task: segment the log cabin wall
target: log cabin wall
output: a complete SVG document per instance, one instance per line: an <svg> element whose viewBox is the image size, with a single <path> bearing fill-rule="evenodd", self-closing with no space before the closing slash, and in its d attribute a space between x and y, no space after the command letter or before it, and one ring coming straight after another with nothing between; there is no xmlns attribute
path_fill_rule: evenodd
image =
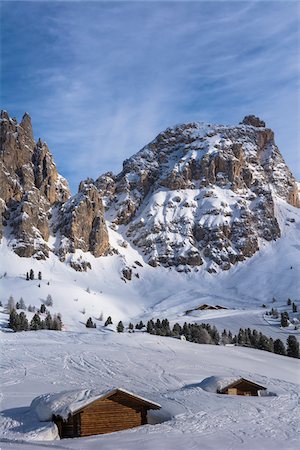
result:
<svg viewBox="0 0 300 450"><path fill-rule="evenodd" d="M97 434L109 433L139 426L143 424L147 423L147 410L144 405L140 404L133 400L118 393L108 398L97 401L86 407L80 412L81 426L80 436L87 436Z"/></svg>
<svg viewBox="0 0 300 450"><path fill-rule="evenodd" d="M241 382L237 383L230 388L225 391L225 393L233 395L233 389L236 389L236 394L234 395L241 395L258 396L258 392L260 389L256 386L251 384L246 381L242 380Z"/></svg>

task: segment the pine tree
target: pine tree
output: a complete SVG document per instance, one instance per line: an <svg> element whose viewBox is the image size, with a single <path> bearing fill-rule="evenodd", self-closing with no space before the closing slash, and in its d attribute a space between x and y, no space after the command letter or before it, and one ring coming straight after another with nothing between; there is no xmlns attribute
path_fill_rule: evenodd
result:
<svg viewBox="0 0 300 450"><path fill-rule="evenodd" d="M13 297L11 296L13 295L11 295L8 300L7 304L7 308L10 313L13 309L15 309L15 302Z"/></svg>
<svg viewBox="0 0 300 450"><path fill-rule="evenodd" d="M86 327L89 328L95 328L95 325L91 317L89 317L86 322Z"/></svg>
<svg viewBox="0 0 300 450"><path fill-rule="evenodd" d="M228 330L224 329L221 336L221 343L224 345L228 344L229 342L227 331Z"/></svg>
<svg viewBox="0 0 300 450"><path fill-rule="evenodd" d="M287 341L287 356L295 358L299 358L300 357L299 350L299 343L294 335L289 335Z"/></svg>
<svg viewBox="0 0 300 450"><path fill-rule="evenodd" d="M40 310L40 314L41 312L42 314L46 312L46 308L45 304L41 304Z"/></svg>
<svg viewBox="0 0 300 450"><path fill-rule="evenodd" d="M274 342L274 353L281 355L286 355L286 350L284 344L280 339L276 339Z"/></svg>
<svg viewBox="0 0 300 450"><path fill-rule="evenodd" d="M33 269L30 269L30 273L29 276L30 280L34 280L34 273Z"/></svg>
<svg viewBox="0 0 300 450"><path fill-rule="evenodd" d="M258 341L257 346L258 349L268 351L272 351L273 342L274 341L270 342L269 338L261 333L259 333L259 337Z"/></svg>
<svg viewBox="0 0 300 450"><path fill-rule="evenodd" d="M179 323L175 323L173 327L173 331L172 329L173 335L178 336L181 334L182 330L182 328Z"/></svg>
<svg viewBox="0 0 300 450"><path fill-rule="evenodd" d="M42 274L40 270L38 273L38 280L42 280Z"/></svg>
<svg viewBox="0 0 300 450"><path fill-rule="evenodd" d="M136 324L135 328L140 330L145 326L143 322L141 321L137 324Z"/></svg>
<svg viewBox="0 0 300 450"><path fill-rule="evenodd" d="M62 329L62 322L61 315L59 314L55 315L54 314L52 328L54 330L61 331ZM94 322L94 328L96 328L96 324Z"/></svg>
<svg viewBox="0 0 300 450"><path fill-rule="evenodd" d="M152 319L148 321L147 324L147 332L150 334L155 334L155 326L153 321Z"/></svg>
<svg viewBox="0 0 300 450"><path fill-rule="evenodd" d="M118 325L117 326L117 332L120 333L124 331L124 326L122 322L123 321L119 321Z"/></svg>
<svg viewBox="0 0 300 450"><path fill-rule="evenodd" d="M48 293L45 303L46 306L53 306L53 300L51 295L49 294Z"/></svg>
<svg viewBox="0 0 300 450"><path fill-rule="evenodd" d="M19 315L19 327L20 331L28 331L29 327L28 321L26 316L24 312L21 312Z"/></svg>
<svg viewBox="0 0 300 450"><path fill-rule="evenodd" d="M49 330L51 330L53 327L53 320L51 315L49 311L45 319L45 328Z"/></svg>
<svg viewBox="0 0 300 450"><path fill-rule="evenodd" d="M211 332L209 333L214 344L219 344L220 340L220 336L218 331L216 327L214 325L211 329Z"/></svg>
<svg viewBox="0 0 300 450"><path fill-rule="evenodd" d="M113 323L112 320L111 316L108 316L108 317L104 325L105 327Z"/></svg>
<svg viewBox="0 0 300 450"><path fill-rule="evenodd" d="M287 327L289 324L289 316L287 312L286 311L282 313L281 314L281 327Z"/></svg>
<svg viewBox="0 0 300 450"><path fill-rule="evenodd" d="M30 330L36 331L40 329L41 329L42 323L41 325L41 320L38 314L35 314L32 319L30 323Z"/></svg>
<svg viewBox="0 0 300 450"><path fill-rule="evenodd" d="M23 310L26 310L26 306L24 301L22 297L21 297L19 301L19 308Z"/></svg>
<svg viewBox="0 0 300 450"><path fill-rule="evenodd" d="M20 321L19 316L14 308L10 311L9 324L10 328L14 331L19 331L20 325Z"/></svg>

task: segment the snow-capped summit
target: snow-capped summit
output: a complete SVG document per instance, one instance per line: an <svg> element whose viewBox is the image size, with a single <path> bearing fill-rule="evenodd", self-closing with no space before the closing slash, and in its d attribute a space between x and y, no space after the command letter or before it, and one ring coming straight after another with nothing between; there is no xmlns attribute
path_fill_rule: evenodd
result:
<svg viewBox="0 0 300 450"><path fill-rule="evenodd" d="M109 219L117 225L125 225L124 236L140 249L152 266L199 266L204 264L211 273L220 269L228 270L233 264L253 255L259 248L260 240L271 241L281 237L275 210L276 199L280 198L291 205L300 207L296 181L284 161L275 143L273 131L265 127L265 123L254 116L247 116L239 126L229 126L194 123L179 125L165 130L139 152L124 162L123 170L117 177L109 173L99 177L95 184L102 193L107 207Z"/></svg>
<svg viewBox="0 0 300 450"><path fill-rule="evenodd" d="M124 243L135 247L147 263L153 266L174 266L180 271L188 271L192 267L202 266L210 272L229 269L236 263L250 257L259 250L261 242L276 240L282 235L276 214L276 202L282 201L295 207L300 207L297 183L284 161L275 143L273 131L266 127L264 122L255 116L248 116L237 126L214 125L195 122L168 128L142 149L124 162L122 171L118 176L107 172L95 181L88 179L80 184L78 193L71 198L66 181L58 174L47 144L40 140L34 141L30 117L26 112L20 124L3 110L1 116L1 169L1 210L4 233L14 251L20 256L46 259L52 250L62 260L79 249L99 257L113 251L106 223L120 233ZM86 265L81 266L73 265L77 270L86 270Z"/></svg>

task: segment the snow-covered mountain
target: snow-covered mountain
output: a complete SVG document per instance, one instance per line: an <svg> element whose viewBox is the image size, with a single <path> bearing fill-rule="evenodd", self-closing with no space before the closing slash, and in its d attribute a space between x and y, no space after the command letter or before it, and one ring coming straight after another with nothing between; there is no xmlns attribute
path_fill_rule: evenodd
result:
<svg viewBox="0 0 300 450"><path fill-rule="evenodd" d="M198 344L178 339L150 335L144 332L114 333L119 319L125 323L168 318L171 325L195 322L214 324L220 332L225 328L236 334L240 328L252 328L284 343L289 335L299 336L299 314L286 305L289 297L299 311L300 274L300 208L297 184L275 144L273 132L258 118L249 115L239 126L206 125L201 123L180 125L166 130L126 162L120 175L107 174L81 182L78 193L71 197L67 183L58 173L47 145L39 139L35 142L29 115L25 114L20 124L2 110L0 122L0 206L2 214L0 252L0 317L1 389L0 442L3 449L19 448L25 450L50 448L73 449L188 449L196 448L295 449L299 447L299 360L255 349L231 346ZM150 420L154 424L107 435L57 441L57 430L52 422L40 422L30 404L35 396L73 390L102 392L113 387L125 388L161 404L162 410ZM47 311L62 314L63 332L45 330L13 333L7 327L9 314L6 305L9 296L25 305L28 321L39 309L39 317L45 320L47 312L41 311L41 304L47 304ZM214 387L217 381L244 377L266 386L271 396L257 397L219 395ZM279 314L289 308L290 321L287 327L280 327L280 319L265 313L275 307ZM97 327L89 330L85 325L90 316ZM201 309L204 304L222 306L216 309ZM113 324L106 327L103 322L110 314Z"/></svg>
<svg viewBox="0 0 300 450"><path fill-rule="evenodd" d="M66 327L73 327L86 320L85 314L97 317L102 312L123 320L138 317L181 315L203 302L231 307L255 308L276 298L283 302L289 297L296 298L299 287L299 250L295 243L299 238L299 200L297 184L275 144L273 132L258 118L249 115L237 126L206 125L202 123L179 125L164 131L149 144L125 162L122 172L116 176L110 173L81 182L78 193L71 197L66 181L58 174L48 146L40 140L34 141L30 117L26 113L20 124L2 110L0 123L1 133L0 165L2 228L1 254L2 290L0 301L5 304L10 293L16 298L24 295L26 303L39 304L50 294L55 298L54 309L61 311ZM25 275L31 268L44 274L39 283L26 281Z"/></svg>

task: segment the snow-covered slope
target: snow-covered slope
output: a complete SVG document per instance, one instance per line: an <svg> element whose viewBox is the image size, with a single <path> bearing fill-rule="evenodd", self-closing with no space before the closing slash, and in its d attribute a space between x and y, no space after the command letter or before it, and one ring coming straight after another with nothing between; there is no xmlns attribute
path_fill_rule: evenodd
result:
<svg viewBox="0 0 300 450"><path fill-rule="evenodd" d="M274 450L284 449L297 450L299 442L299 360L251 349L194 344L170 338L162 338L142 333L121 334L92 330L82 333L61 333L45 331L30 333L1 334L1 383L3 411L0 418L1 449L39 450L50 448L91 450L140 449L178 450L189 449ZM92 389L100 393L113 387L121 387L160 404L163 410L152 412L149 425L127 431L94 437L45 442L58 436L52 423L39 421L30 405L35 396L52 392ZM261 397L244 397L220 395L209 389L207 379L211 377L226 380L242 376L265 386L273 396Z"/></svg>
<svg viewBox="0 0 300 450"><path fill-rule="evenodd" d="M266 304L267 308L285 306L288 298L299 301L300 283L299 275L300 263L299 253L300 229L299 210L282 201L276 205L282 237L276 241L262 245L261 250L250 259L244 261L235 266L231 270L212 275L202 268L180 273L171 268L154 268L146 264L140 254L129 244L124 248L122 236L116 231L109 229L110 242L119 252L104 258L95 258L91 254L78 251L69 257L76 260L81 258L90 262L92 269L86 272L76 272L70 266L68 260L61 262L53 254L45 261L17 257L6 245L5 240L1 243L1 286L0 299L4 305L11 294L17 302L22 296L27 306L31 304L40 307L49 293L53 299L53 307L49 308L51 312L61 312L66 329L82 330L88 317L98 319L102 312L104 321L110 314L115 325L119 319L127 322L134 320L166 317L172 320L205 321L215 322L221 328L228 327L235 331L241 326L254 326L268 334L287 333L278 326L266 326L261 305ZM186 312L204 303L225 306L230 310L210 311L201 311L194 315L186 316ZM26 274L32 267L35 273L42 272L42 280L26 281ZM131 282L122 276L125 266L133 271ZM8 314L2 314L2 321L7 322ZM278 301L273 304L273 296ZM96 321L100 325L104 322Z"/></svg>

